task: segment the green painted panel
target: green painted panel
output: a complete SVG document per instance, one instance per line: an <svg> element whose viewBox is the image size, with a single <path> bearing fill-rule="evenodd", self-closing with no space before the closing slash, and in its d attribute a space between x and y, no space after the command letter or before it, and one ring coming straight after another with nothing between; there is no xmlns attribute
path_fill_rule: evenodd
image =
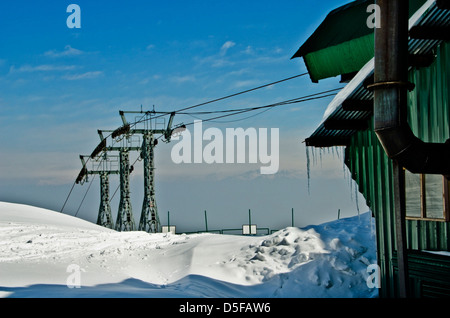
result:
<svg viewBox="0 0 450 318"><path fill-rule="evenodd" d="M374 56L374 29L367 25L367 21L373 17L371 9L368 12L368 6L375 2L372 0L356 0L331 11L314 32L303 44L293 56L292 58L303 57L312 81L316 81L326 78L357 71L369 60ZM409 16L411 17L425 2L425 0L409 0Z"/></svg>
<svg viewBox="0 0 450 318"><path fill-rule="evenodd" d="M342 43L306 54L304 57L312 81L318 81L318 80L343 74L359 71L374 55L374 37L373 33L363 37ZM336 57L339 57L339 63L337 63Z"/></svg>
<svg viewBox="0 0 450 318"><path fill-rule="evenodd" d="M408 115L408 120L412 129L416 136L427 142L444 142L450 135L449 121L450 81L449 77L450 71L450 43L444 43L439 47L436 59L430 67L417 69L409 72L409 81L415 83L416 87L414 90L408 93L409 106Z"/></svg>

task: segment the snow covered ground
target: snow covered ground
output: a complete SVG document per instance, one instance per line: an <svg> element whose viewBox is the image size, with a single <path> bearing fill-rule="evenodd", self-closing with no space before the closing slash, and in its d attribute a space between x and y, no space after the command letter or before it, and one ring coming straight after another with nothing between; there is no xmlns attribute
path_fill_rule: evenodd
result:
<svg viewBox="0 0 450 318"><path fill-rule="evenodd" d="M369 213L302 229L289 227L267 236L251 236L222 235L209 233L184 235L162 234L150 234L143 232L118 232L101 227L83 220L56 212L29 206L0 202L0 297L116 297L201 298L205 297L224 298L260 298L345 297L372 298L378 296L378 290L367 286L368 265L376 263L376 253L374 223Z"/></svg>

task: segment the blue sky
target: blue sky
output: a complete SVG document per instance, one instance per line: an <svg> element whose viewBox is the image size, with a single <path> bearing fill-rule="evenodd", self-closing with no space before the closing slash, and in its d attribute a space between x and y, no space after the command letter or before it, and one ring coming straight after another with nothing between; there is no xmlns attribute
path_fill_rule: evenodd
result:
<svg viewBox="0 0 450 318"><path fill-rule="evenodd" d="M75 1L17 1L0 3L0 132L2 148L0 155L0 200L29 204L60 210L81 167L78 154L90 154L99 141L96 129L114 129L121 125L119 110L155 109L159 111L171 111L306 72L302 59L289 59L332 9L349 2L340 0L312 1ZM305 147L302 142L317 126L331 98L276 108L254 117L235 122L206 122L203 128L253 127L280 128L280 170L276 175L262 176L256 173L260 165L250 164L174 164L170 159L171 144L162 144L156 148L156 188L158 209L162 223L166 222L168 210L180 230L188 231L204 229L203 211L208 210L209 228L240 227L248 218L248 209L252 209L253 219L260 227L277 228L290 225L290 210L294 207L297 226L335 219L339 208L343 217L357 214L355 190L343 168L342 157L327 150L316 152L316 165L312 165L309 192L307 182ZM197 109L214 110L264 105L340 87L339 78L332 78L313 85L308 76L289 81ZM95 220L98 207L98 179L93 184L77 214L81 218ZM133 212L139 218L142 201L142 178L138 170L132 177ZM64 212L73 216L77 211L88 184L74 188ZM73 2L81 7L81 29L68 29L66 7ZM175 123L190 122L195 119L187 116L175 116ZM112 202L113 216L116 215L118 196ZM115 189L118 181L111 179L111 190ZM366 207L359 197L359 207L365 211Z"/></svg>

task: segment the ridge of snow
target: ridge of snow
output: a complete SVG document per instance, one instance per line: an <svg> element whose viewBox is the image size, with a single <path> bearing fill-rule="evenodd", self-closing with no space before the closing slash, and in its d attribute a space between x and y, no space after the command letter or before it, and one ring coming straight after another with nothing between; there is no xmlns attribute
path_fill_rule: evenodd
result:
<svg viewBox="0 0 450 318"><path fill-rule="evenodd" d="M288 227L266 236L250 236L224 235L208 233L184 235L165 233L150 234L142 231L128 232L116 232L61 213L33 207L0 202L0 297L377 297L378 290L367 286L367 266L376 262L375 242L372 221L370 213L304 228ZM80 288L69 288L68 283L72 273L69 268L74 265L79 268Z"/></svg>

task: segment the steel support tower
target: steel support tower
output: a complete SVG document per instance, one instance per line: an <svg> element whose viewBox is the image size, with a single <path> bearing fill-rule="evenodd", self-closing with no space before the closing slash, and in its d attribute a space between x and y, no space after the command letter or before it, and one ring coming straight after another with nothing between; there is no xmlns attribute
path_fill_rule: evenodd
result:
<svg viewBox="0 0 450 318"><path fill-rule="evenodd" d="M161 231L161 226L159 218L155 196L154 149L158 140L154 136L158 134L164 142L170 142L172 134L185 129L185 125L180 125L172 129L172 123L176 112L169 113L165 112L160 113L153 111L144 111L118 111L123 121L123 127L128 127L130 126L125 117L125 113L138 115L138 119L133 122L133 129L129 129L129 133L142 135L143 139L141 157L143 159L144 179L144 196L139 225L139 230L145 231L151 233L156 233ZM161 115L170 115L167 125ZM156 118L160 118L164 121L157 122ZM137 123L141 124L141 127L137 127Z"/></svg>
<svg viewBox="0 0 450 318"><path fill-rule="evenodd" d="M155 197L154 158L154 151L155 141L153 133L150 129L148 132L143 134L143 140L141 156L143 158L144 172L144 198L138 230L154 233L160 232L161 226L159 219Z"/></svg>
<svg viewBox="0 0 450 318"><path fill-rule="evenodd" d="M128 148L123 148L119 150L120 166L120 198L119 207L115 229L118 231L135 231L135 224L133 216L130 195L130 184L129 180L130 172L129 156L129 152Z"/></svg>
<svg viewBox="0 0 450 318"><path fill-rule="evenodd" d="M100 182L100 204L98 216L97 220L97 224L108 228L113 229L114 227L109 198L109 173L105 171L99 172Z"/></svg>
<svg viewBox="0 0 450 318"><path fill-rule="evenodd" d="M136 230L130 195L130 176L133 166L130 167L129 155L130 151L138 151L143 162L144 180L144 197L138 230L154 233L161 232L161 225L158 214L155 196L155 176L154 149L160 136L164 142L169 143L173 134L185 130L186 126L182 124L174 128L171 127L175 113L148 111L144 112L140 111L118 111L124 124L115 130L97 130L101 141L91 154L90 159L99 163L97 169L87 170L85 161L81 155L83 167L76 179L76 183L83 183L88 180L88 174L99 174L100 180L100 203L97 224L120 231L132 231ZM109 191L109 177L112 173L120 175L120 199L116 223L114 227L110 204ZM119 169L113 170L105 167L109 152L119 152ZM167 126L162 122L157 123L156 118L171 114ZM133 113L139 117L129 123L125 118L125 113ZM138 145L133 146L133 135L142 135L142 145L139 140ZM110 132L111 134L105 138L102 132ZM111 137L111 145L107 146L107 138ZM160 134L156 139L155 134ZM121 145L113 145L121 142ZM101 165L103 169L98 169ZM136 127L139 125L144 127Z"/></svg>
<svg viewBox="0 0 450 318"><path fill-rule="evenodd" d="M120 171L111 169L110 158L108 157L106 151L100 156L91 158L96 162L92 164L92 169L88 169L85 158L90 156L86 156L80 155L80 159L83 165L83 167L75 183L83 183L88 181L88 175L99 175L100 181L100 203L97 220L97 224L108 228L113 229L114 225L113 219L111 211L109 195L109 174L118 174Z"/></svg>

